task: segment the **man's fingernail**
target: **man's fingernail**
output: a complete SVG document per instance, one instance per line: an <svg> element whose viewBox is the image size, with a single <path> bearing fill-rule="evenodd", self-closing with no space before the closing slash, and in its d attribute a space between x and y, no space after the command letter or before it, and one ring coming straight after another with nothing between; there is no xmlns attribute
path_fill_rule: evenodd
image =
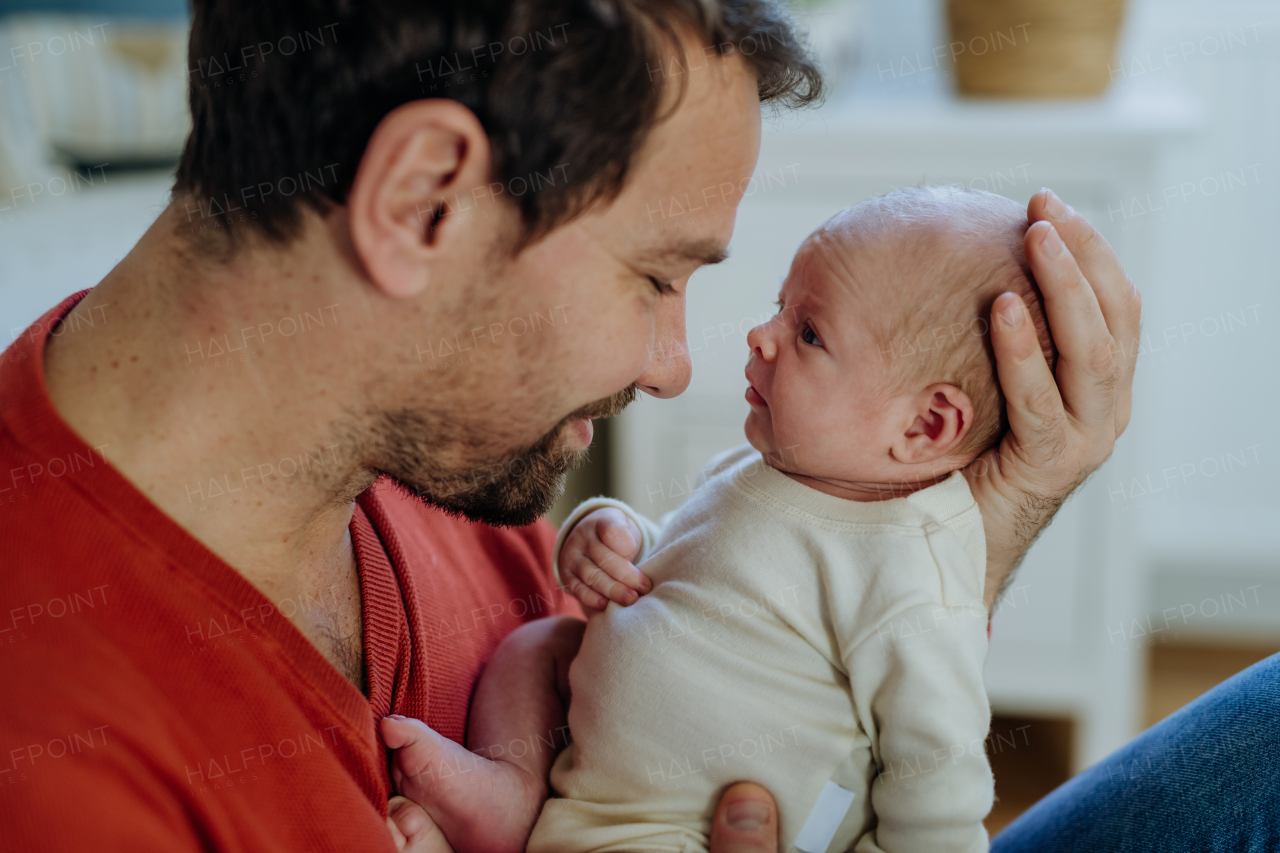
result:
<svg viewBox="0 0 1280 853"><path fill-rule="evenodd" d="M1024 317L1023 308L1019 300L1011 300L1009 305L1000 312L1001 323L1007 328L1018 328L1022 324Z"/></svg>
<svg viewBox="0 0 1280 853"><path fill-rule="evenodd" d="M1054 219L1060 221L1065 220L1070 210L1052 190L1045 188L1046 194L1044 207L1047 213Z"/></svg>
<svg viewBox="0 0 1280 853"><path fill-rule="evenodd" d="M729 828L739 832L757 832L768 824L770 813L769 807L764 803L756 801L741 801L732 804L727 808L726 817Z"/></svg>
<svg viewBox="0 0 1280 853"><path fill-rule="evenodd" d="M1048 256L1052 258L1060 257L1065 251L1065 246L1060 237L1052 226L1050 226L1041 244Z"/></svg>

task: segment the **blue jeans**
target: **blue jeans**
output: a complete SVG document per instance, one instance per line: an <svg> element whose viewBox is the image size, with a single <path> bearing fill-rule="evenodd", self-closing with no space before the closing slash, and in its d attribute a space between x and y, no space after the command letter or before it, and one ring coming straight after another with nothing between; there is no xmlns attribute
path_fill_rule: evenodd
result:
<svg viewBox="0 0 1280 853"><path fill-rule="evenodd" d="M1114 851L1221 853L1247 853L1280 850L1280 654L1245 670L1141 735L1102 762L1082 772L1049 795L992 839L991 853L1108 853Z"/></svg>

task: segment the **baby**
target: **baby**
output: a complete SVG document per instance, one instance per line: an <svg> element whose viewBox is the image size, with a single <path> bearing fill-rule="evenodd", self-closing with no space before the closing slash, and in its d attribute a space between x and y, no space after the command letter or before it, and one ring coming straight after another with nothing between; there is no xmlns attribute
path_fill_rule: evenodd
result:
<svg viewBox="0 0 1280 853"><path fill-rule="evenodd" d="M546 802L527 842L530 853L582 851L705 851L716 799L728 784L746 779L762 784L777 797L783 851L984 851L994 785L983 747L990 720L982 673L989 639L983 593L986 558L981 517L961 469L998 441L1007 426L986 325L994 298L1009 290L1026 300L1052 368L1054 352L1021 244L1028 225L1023 208L997 195L951 187L898 190L833 216L801 245L782 289L777 317L749 332L746 438L750 443L715 460L705 484L659 527L616 501L595 499L580 506L562 528L556 549L562 581L587 607L595 609L568 675L570 745L556 758L549 778L557 796ZM518 780L543 772L555 747L513 753L512 744L527 743L525 718L553 725L567 700L562 671L573 651L563 644L524 665L489 668L473 702L472 729L486 732L482 760L412 720L383 721L383 739L398 752L393 763L400 791L425 806L457 849L521 849L541 788L514 794ZM442 770L463 757L474 776L441 785ZM476 811L486 809L484 824L511 828L476 842ZM466 809L449 803L458 784L467 788Z"/></svg>

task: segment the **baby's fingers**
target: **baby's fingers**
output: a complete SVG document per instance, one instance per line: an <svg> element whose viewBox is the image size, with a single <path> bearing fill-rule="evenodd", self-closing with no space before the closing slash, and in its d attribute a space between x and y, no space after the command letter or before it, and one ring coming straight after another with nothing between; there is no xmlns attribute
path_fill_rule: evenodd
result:
<svg viewBox="0 0 1280 853"><path fill-rule="evenodd" d="M397 752L392 761L392 776L396 783L396 787L403 795L405 783L419 783L422 776L431 777L431 759L440 747L434 742L443 738L424 722L396 714L378 720L378 731L387 747Z"/></svg>
<svg viewBox="0 0 1280 853"><path fill-rule="evenodd" d="M433 732L426 724L419 720L398 715L392 715L379 720L379 730L384 744L390 749L397 750L429 738Z"/></svg>
<svg viewBox="0 0 1280 853"><path fill-rule="evenodd" d="M642 534L636 522L624 513L616 509L610 508L599 512L600 517L596 527L596 535L601 542L628 562L634 560L639 553L643 542Z"/></svg>
<svg viewBox="0 0 1280 853"><path fill-rule="evenodd" d="M613 578L590 558L585 558L574 564L569 570L593 593L607 600L600 605L600 609L607 605L609 599L625 606L634 602L639 594Z"/></svg>
<svg viewBox="0 0 1280 853"><path fill-rule="evenodd" d="M611 581L637 596L648 592L653 587L650 579L641 572L628 560L601 541L596 540L587 544L584 550L588 562L600 571L609 581L601 580L600 583L607 584ZM610 592L612 586L602 589L597 583L593 583L588 579L589 585L620 603L629 604Z"/></svg>
<svg viewBox="0 0 1280 853"><path fill-rule="evenodd" d="M606 609L609 600L603 595L593 590L575 574L566 568L565 575L565 588L586 607L597 611Z"/></svg>
<svg viewBox="0 0 1280 853"><path fill-rule="evenodd" d="M420 805L402 796L397 796L389 800L387 825L399 853L452 853L452 849L442 833Z"/></svg>

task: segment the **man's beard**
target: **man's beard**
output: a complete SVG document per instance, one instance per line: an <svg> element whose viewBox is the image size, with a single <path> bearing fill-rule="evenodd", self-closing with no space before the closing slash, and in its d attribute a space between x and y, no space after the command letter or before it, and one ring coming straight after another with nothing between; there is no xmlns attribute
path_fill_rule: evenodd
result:
<svg viewBox="0 0 1280 853"><path fill-rule="evenodd" d="M463 467L446 465L435 450L452 440L474 450L480 449L477 443L457 434L458 428L442 423L432 424L415 412L384 413L379 433L382 447L380 471L391 476L401 488L425 503L472 521L495 526L524 526L543 516L563 493L566 473L586 461L587 451L564 448L564 433L574 420L604 418L618 414L637 397L635 385L576 410L530 446Z"/></svg>

